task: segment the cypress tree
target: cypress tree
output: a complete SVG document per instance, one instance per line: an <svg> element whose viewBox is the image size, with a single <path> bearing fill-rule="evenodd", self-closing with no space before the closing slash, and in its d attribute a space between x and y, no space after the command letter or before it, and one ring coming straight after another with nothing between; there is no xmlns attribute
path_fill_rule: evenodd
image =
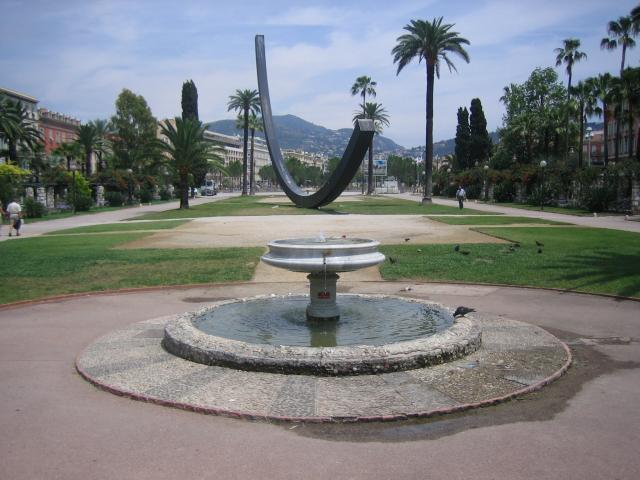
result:
<svg viewBox="0 0 640 480"><path fill-rule="evenodd" d="M198 109L198 96L196 86L192 80L188 80L183 83L182 90L182 99L181 103L182 109L182 116L183 120L190 118L199 120Z"/></svg>
<svg viewBox="0 0 640 480"><path fill-rule="evenodd" d="M491 141L487 129L487 124L482 107L481 101L478 97L471 101L470 114L470 166L476 163L481 164L488 161L491 145Z"/></svg>
<svg viewBox="0 0 640 480"><path fill-rule="evenodd" d="M463 170L469 168L470 164L470 137L471 139L469 120L469 114L466 108L461 107L458 109L457 116L458 124L456 128L455 145L455 149L456 161L458 169Z"/></svg>

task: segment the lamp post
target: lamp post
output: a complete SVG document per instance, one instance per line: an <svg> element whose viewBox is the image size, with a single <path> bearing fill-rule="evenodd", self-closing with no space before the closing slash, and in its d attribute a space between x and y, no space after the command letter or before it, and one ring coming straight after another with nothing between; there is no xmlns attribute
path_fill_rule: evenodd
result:
<svg viewBox="0 0 640 480"><path fill-rule="evenodd" d="M585 137L588 143L588 165L591 166L591 144L592 132L593 128L589 126L588 128L587 126Z"/></svg>
<svg viewBox="0 0 640 480"><path fill-rule="evenodd" d="M543 210L544 196L544 172L546 165L547 167L547 163L544 159L539 163L541 170L540 191L540 209Z"/></svg>
<svg viewBox="0 0 640 480"><path fill-rule="evenodd" d="M488 202L488 171L489 167L486 163L483 167L484 189L484 200Z"/></svg>
<svg viewBox="0 0 640 480"><path fill-rule="evenodd" d="M128 167L127 171L128 175L128 204L131 205L132 203L132 169Z"/></svg>
<svg viewBox="0 0 640 480"><path fill-rule="evenodd" d="M76 176L77 166L74 162L70 166L70 168L72 172L72 212L75 216L76 210Z"/></svg>

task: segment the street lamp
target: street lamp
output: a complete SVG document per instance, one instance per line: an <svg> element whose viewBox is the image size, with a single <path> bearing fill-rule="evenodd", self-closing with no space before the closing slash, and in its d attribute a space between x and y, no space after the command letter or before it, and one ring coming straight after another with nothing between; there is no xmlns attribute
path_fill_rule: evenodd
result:
<svg viewBox="0 0 640 480"><path fill-rule="evenodd" d="M74 162L70 166L72 173L72 211L75 216L76 210L76 176L77 166Z"/></svg>
<svg viewBox="0 0 640 480"><path fill-rule="evenodd" d="M446 171L447 173L445 191L445 196L448 197L450 182L449 178L452 171L453 170L449 167Z"/></svg>
<svg viewBox="0 0 640 480"><path fill-rule="evenodd" d="M591 141L593 128L589 126L586 130L585 139L587 140L588 144L588 165L591 166Z"/></svg>
<svg viewBox="0 0 640 480"><path fill-rule="evenodd" d="M132 169L128 167L127 171L128 175L128 203L132 205Z"/></svg>
<svg viewBox="0 0 640 480"><path fill-rule="evenodd" d="M485 195L484 196L484 200L487 201L488 199L488 171L489 167L486 163L483 167L484 187L484 191Z"/></svg>
<svg viewBox="0 0 640 480"><path fill-rule="evenodd" d="M544 188L544 170L547 165L547 161L543 160L539 163L541 170L540 191L540 209L543 210Z"/></svg>

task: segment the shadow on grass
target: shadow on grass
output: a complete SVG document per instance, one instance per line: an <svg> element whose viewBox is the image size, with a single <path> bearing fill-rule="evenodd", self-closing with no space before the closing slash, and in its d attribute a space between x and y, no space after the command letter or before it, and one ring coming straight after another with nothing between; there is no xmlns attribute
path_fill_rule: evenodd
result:
<svg viewBox="0 0 640 480"><path fill-rule="evenodd" d="M545 267L546 269L556 271L557 279L573 283L572 289L591 290L598 286L609 284L619 285L611 293L622 296L633 297L640 297L640 255L628 253L618 253L605 250L599 250L587 253L568 256L564 259L558 261L552 266Z"/></svg>

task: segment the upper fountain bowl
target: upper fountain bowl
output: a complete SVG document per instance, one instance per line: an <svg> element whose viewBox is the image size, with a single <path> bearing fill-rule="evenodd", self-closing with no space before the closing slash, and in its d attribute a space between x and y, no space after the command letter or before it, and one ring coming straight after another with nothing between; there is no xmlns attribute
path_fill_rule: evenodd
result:
<svg viewBox="0 0 640 480"><path fill-rule="evenodd" d="M273 266L297 272L317 273L324 272L331 273L352 271L380 264L385 260L385 256L376 250L380 243L374 240L357 238L343 238L331 237L325 238L321 236L317 238L301 238L274 240L268 243L269 252L261 257L262 261Z"/></svg>

